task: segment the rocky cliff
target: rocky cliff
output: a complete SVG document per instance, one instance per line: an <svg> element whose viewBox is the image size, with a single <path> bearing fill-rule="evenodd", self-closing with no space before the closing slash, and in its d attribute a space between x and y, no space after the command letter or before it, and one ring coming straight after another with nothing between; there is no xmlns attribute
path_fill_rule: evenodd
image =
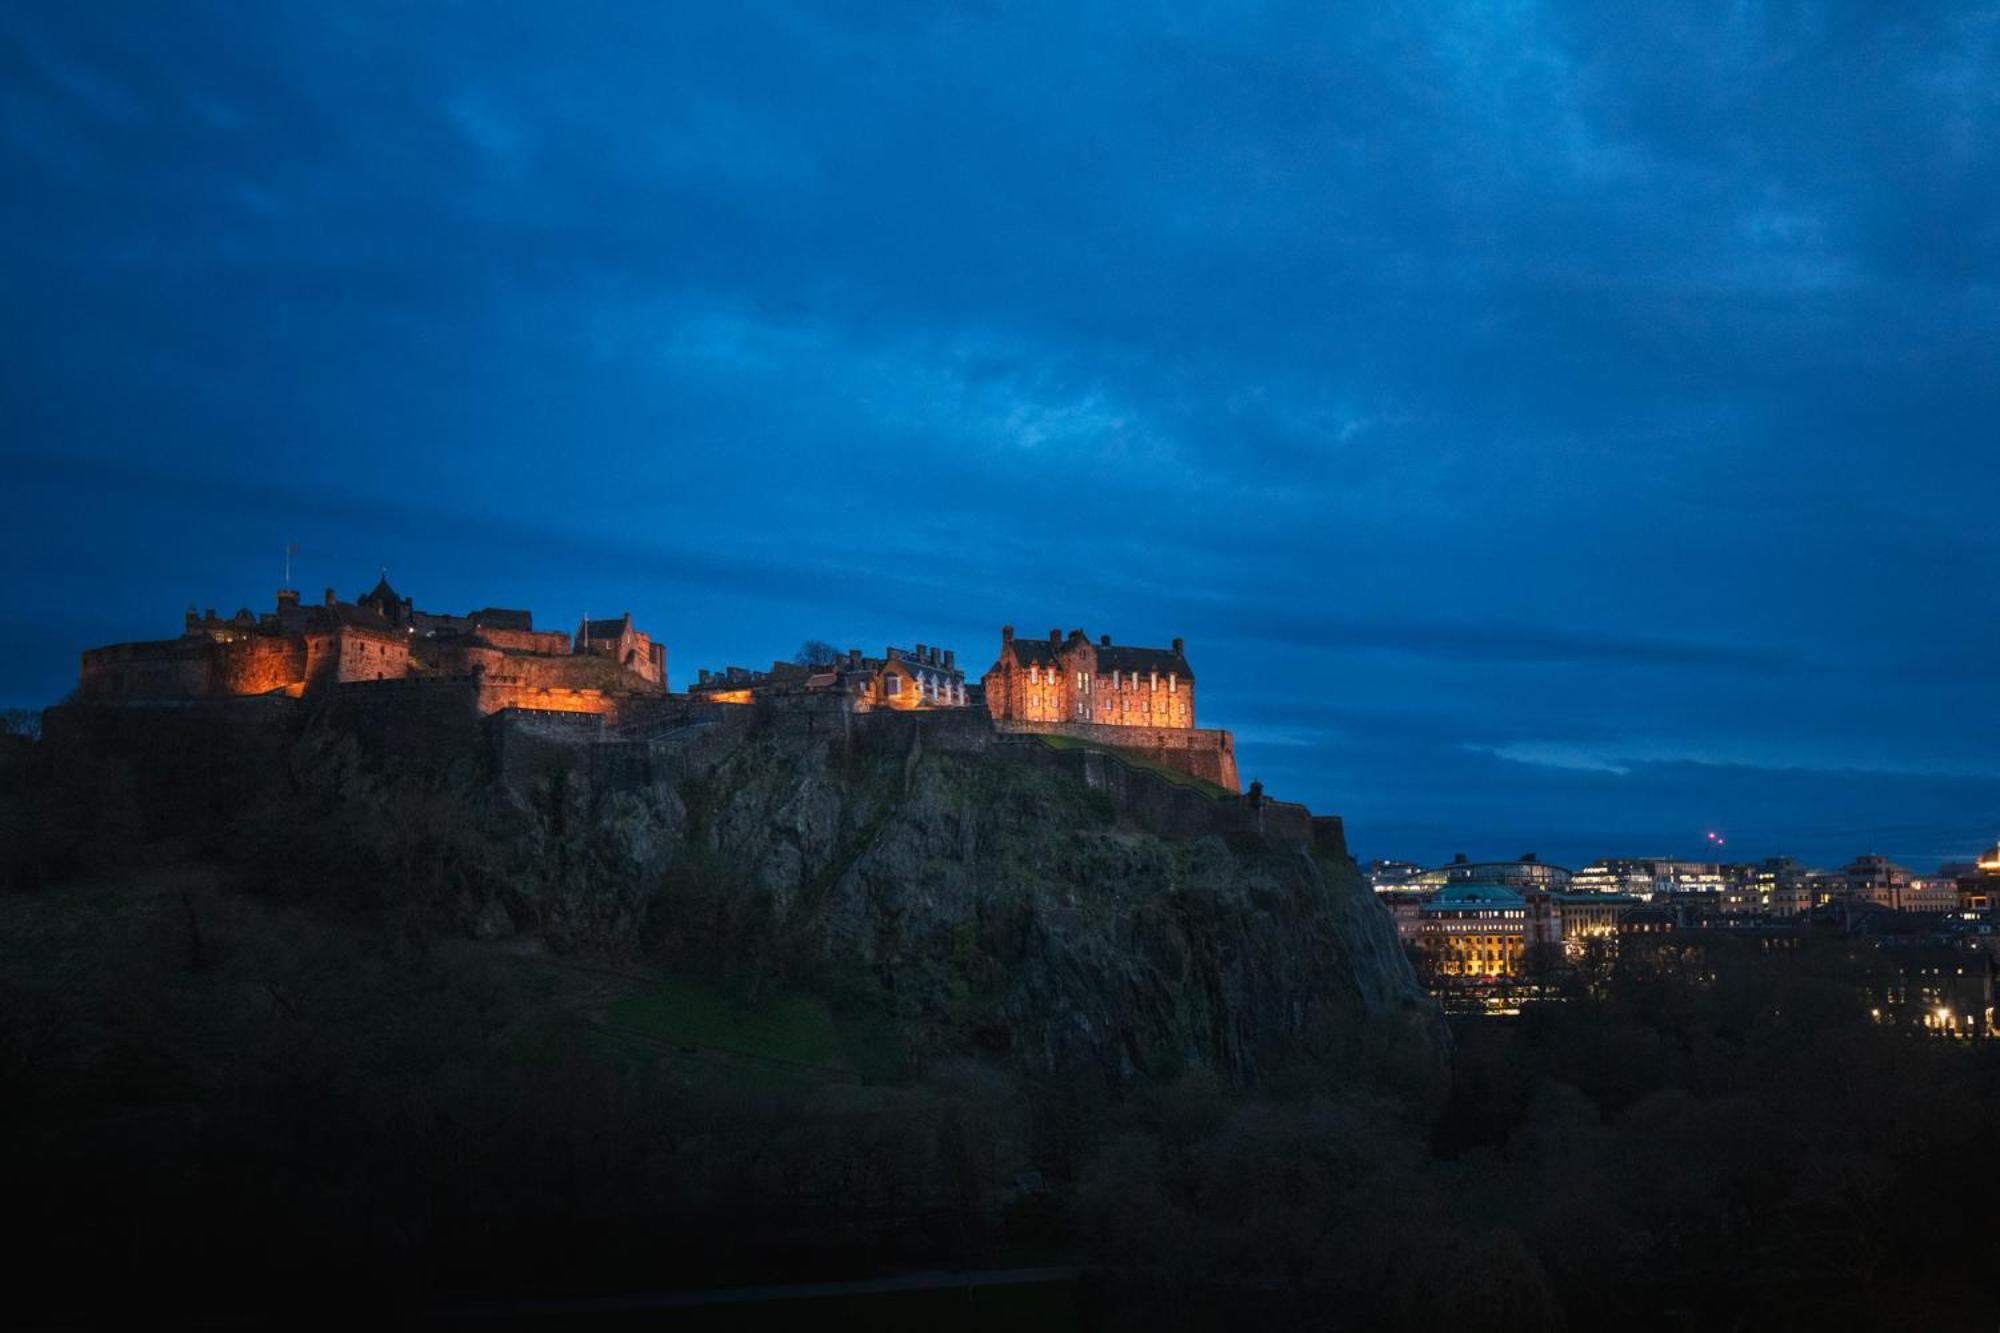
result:
<svg viewBox="0 0 2000 1333"><path fill-rule="evenodd" d="M1242 1085L1305 1070L1394 1065L1422 1080L1443 1068L1444 1038L1381 910L1343 850L1336 822L1176 787L1105 755L1050 751L1038 742L992 743L986 732L949 738L914 722L865 734L812 717L675 731L644 766L644 781L606 780L605 746L550 743L526 778L497 765L474 731L433 736L418 766L385 757L335 709L304 716L208 719L207 768L182 768L166 796L135 784L145 828L198 837L265 891L307 901L339 896L415 930L540 937L559 950L621 954L704 971L753 1003L772 988L805 989L886 1022L905 1068L970 1053L1034 1075L1086 1069L1114 1083L1197 1068ZM185 753L123 710L70 710L51 747L53 773L152 772L158 753ZM260 747L220 746L209 733L255 735Z"/></svg>
<svg viewBox="0 0 2000 1333"><path fill-rule="evenodd" d="M765 731L750 735L665 800L681 851L739 872L768 903L775 934L791 957L880 987L917 1056L974 1048L1046 1071L1085 1061L1118 1078L1204 1067L1243 1083L1299 1059L1336 1063L1390 1050L1421 1066L1442 1058L1442 1032L1396 941L1392 924L1345 856L1246 838L1176 838L1122 824L1107 798L1068 775L1014 762L1002 754L926 753L918 740L901 753L857 751L830 737L802 738Z"/></svg>

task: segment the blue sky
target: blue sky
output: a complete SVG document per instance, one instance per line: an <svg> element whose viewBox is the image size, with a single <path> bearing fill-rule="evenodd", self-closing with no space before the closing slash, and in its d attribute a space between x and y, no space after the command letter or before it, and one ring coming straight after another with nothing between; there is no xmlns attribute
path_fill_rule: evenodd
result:
<svg viewBox="0 0 2000 1333"><path fill-rule="evenodd" d="M300 585L362 592L381 567L425 608L528 605L549 625L627 610L668 645L671 671L771 660L809 636L860 646L936 641L983 667L1002 623L1190 643L1204 721L1236 729L1245 778L1345 817L1360 856L1691 853L1713 827L1744 857L1784 851L1826 863L1878 849L1926 868L2000 836L1993 505L2000 398L2000 12L1985 5L1091 5L9 4L0 19L0 449L8 483L0 702L42 704L69 688L82 646L173 633L184 606L267 606L292 540Z"/></svg>

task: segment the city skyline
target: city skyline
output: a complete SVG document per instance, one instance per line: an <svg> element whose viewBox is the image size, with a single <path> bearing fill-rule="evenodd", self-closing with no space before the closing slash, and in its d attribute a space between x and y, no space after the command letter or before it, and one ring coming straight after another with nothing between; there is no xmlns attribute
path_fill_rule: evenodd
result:
<svg viewBox="0 0 2000 1333"><path fill-rule="evenodd" d="M552 626L629 610L665 642L671 672L789 656L799 642L948 644L978 672L997 623L1187 642L1202 664L1204 718L1236 732L1242 778L1343 817L1361 857L1692 855L1720 827L1735 857L1837 864L1867 849L1924 871L1990 846L2000 826L1988 677L2000 633L1985 603L1996 541L1977 506L2000 478L1982 434L1998 406L1992 34L1969 17L1571 15L1465 6L1375 24L1337 15L1164 16L1144 30L1087 7L824 22L808 8L574 20L534 7L494 7L476 34L437 11L89 7L0 19L0 156L9 174L0 381L16 515L0 545L20 577L0 621L0 704L53 703L88 645L168 633L185 604L264 607L295 542L294 586L356 596L382 567L431 606L527 605Z"/></svg>

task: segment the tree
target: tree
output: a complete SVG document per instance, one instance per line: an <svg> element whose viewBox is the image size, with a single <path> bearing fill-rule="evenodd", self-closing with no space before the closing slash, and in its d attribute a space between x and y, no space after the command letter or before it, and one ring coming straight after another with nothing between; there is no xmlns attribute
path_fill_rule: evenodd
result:
<svg viewBox="0 0 2000 1333"><path fill-rule="evenodd" d="M830 643L817 639L806 639L793 656L793 663L803 666L816 666L830 664L836 661L839 655L838 650Z"/></svg>

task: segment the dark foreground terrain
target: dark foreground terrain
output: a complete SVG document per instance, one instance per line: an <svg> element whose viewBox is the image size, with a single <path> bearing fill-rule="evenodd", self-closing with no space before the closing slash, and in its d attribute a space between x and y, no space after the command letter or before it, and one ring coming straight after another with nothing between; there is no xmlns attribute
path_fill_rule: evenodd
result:
<svg viewBox="0 0 2000 1333"><path fill-rule="evenodd" d="M526 796L493 793L476 773L384 774L326 735L305 735L259 799L196 834L159 838L110 758L65 766L17 749L4 789L8 887L0 897L0 1194L26 1226L9 1248L11 1323L520 1326L1207 1328L1994 1328L2000 1241L1992 1166L2000 1130L2000 1061L1991 1047L1911 1038L1877 1027L1839 956L1730 957L1681 975L1615 965L1556 1004L1445 1033L1383 941L1394 937L1346 865L1307 854L1140 831L1054 777L948 757L855 757L757 735L675 790L612 797L557 780Z"/></svg>

